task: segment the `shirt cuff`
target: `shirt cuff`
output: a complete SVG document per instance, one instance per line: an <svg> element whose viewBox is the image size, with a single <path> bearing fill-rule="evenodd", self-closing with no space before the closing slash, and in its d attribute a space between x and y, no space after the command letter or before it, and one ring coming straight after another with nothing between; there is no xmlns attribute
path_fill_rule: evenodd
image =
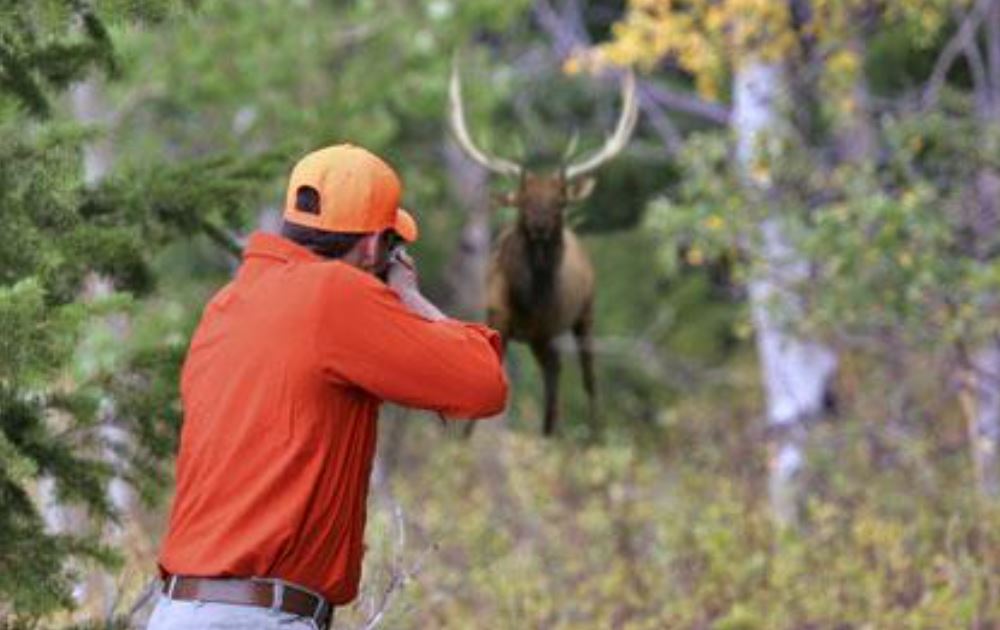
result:
<svg viewBox="0 0 1000 630"><path fill-rule="evenodd" d="M499 359L503 361L503 344L501 336L499 332L485 325L471 322L456 321L468 330L472 331L486 339L490 344Z"/></svg>

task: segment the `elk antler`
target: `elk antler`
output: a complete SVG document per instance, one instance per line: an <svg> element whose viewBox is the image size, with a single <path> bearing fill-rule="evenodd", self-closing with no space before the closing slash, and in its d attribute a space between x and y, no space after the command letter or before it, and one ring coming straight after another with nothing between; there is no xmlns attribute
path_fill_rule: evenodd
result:
<svg viewBox="0 0 1000 630"><path fill-rule="evenodd" d="M451 129L461 147L469 157L487 169L497 174L513 176L520 176L522 168L518 164L486 153L475 146L472 141L466 125L457 62L453 63L449 89L449 118Z"/></svg>
<svg viewBox="0 0 1000 630"><path fill-rule="evenodd" d="M625 73L622 83L622 111L613 134L609 137L602 148L589 158L579 163L568 166L565 171L565 178L569 180L591 172L616 155L626 146L635 127L638 117L638 105L636 97L635 76L631 69Z"/></svg>

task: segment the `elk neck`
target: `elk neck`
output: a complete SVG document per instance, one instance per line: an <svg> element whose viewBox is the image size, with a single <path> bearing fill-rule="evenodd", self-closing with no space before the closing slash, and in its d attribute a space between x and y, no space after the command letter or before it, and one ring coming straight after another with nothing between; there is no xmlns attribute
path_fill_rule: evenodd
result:
<svg viewBox="0 0 1000 630"><path fill-rule="evenodd" d="M540 304L548 302L553 295L558 271L561 265L565 245L561 221L544 230L530 229L522 223L519 230L524 249L525 261L529 270L528 277L530 284L528 299L530 304Z"/></svg>

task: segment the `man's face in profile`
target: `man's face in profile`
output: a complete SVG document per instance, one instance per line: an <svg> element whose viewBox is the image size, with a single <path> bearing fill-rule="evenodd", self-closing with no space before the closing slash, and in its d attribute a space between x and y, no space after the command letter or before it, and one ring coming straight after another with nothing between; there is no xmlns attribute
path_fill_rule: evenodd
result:
<svg viewBox="0 0 1000 630"><path fill-rule="evenodd" d="M384 281L386 280L389 268L394 252L402 243L401 239L394 230L388 229L381 232L379 235L372 269L374 274Z"/></svg>

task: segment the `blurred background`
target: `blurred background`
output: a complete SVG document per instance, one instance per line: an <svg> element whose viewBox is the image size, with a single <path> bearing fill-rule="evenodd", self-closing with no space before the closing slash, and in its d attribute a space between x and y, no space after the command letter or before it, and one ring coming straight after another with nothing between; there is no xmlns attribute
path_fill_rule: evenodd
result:
<svg viewBox="0 0 1000 630"><path fill-rule="evenodd" d="M176 382L189 337L209 296L231 277L248 234L278 227L286 174L299 155L332 142L352 141L385 156L405 180L404 203L419 219L423 237L413 248L425 292L453 315L483 320L485 267L492 237L518 213L494 200L519 182L488 173L465 156L447 127L448 83L453 61L462 77L469 130L477 145L508 159L552 169L599 149L622 111L618 81L628 67L636 72L640 122L625 150L598 170L591 198L565 211L596 267L595 350L599 407L591 422L571 339L558 340L563 360L559 436L542 438L542 377L525 345L511 344L507 361L513 391L507 411L465 439L461 427L421 412L385 407L370 502L363 590L355 605L337 611L336 628L656 628L725 629L1000 628L1000 0L342 0L41 0L4 2L0 12L0 618L2 628L142 628L155 597L155 553L166 522L181 413Z"/></svg>

